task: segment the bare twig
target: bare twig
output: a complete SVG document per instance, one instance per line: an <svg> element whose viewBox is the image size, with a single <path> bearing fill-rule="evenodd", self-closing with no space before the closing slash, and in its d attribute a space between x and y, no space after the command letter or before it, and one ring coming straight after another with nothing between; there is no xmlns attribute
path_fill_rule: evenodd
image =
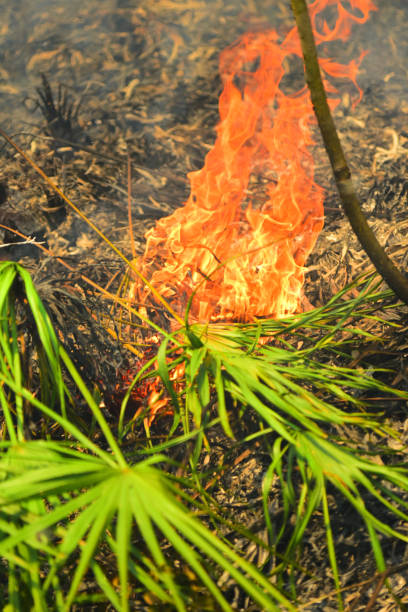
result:
<svg viewBox="0 0 408 612"><path fill-rule="evenodd" d="M12 247L20 245L42 245L46 243L44 241L40 242L36 241L35 237L28 237L27 239L23 241L19 241L8 243L4 243L0 245L0 248L11 247L12 245Z"/></svg>
<svg viewBox="0 0 408 612"><path fill-rule="evenodd" d="M318 62L316 48L310 18L305 0L291 0L292 9L295 17L300 38L305 66L306 80L310 91L312 102L319 126L330 161L343 208L357 237L368 256L381 276L402 301L408 304L408 278L398 270L378 242L361 209L360 203L355 191L350 172L329 107Z"/></svg>

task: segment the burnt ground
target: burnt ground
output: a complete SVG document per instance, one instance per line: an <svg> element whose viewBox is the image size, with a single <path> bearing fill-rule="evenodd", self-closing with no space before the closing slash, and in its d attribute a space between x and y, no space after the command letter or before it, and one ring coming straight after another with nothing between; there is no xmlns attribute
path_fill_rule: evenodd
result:
<svg viewBox="0 0 408 612"><path fill-rule="evenodd" d="M91 220L130 258L131 254L127 206L127 153L132 159L132 215L136 253L143 253L144 233L160 217L178 208L188 195L187 173L200 167L214 140L220 84L217 71L218 53L250 27L272 27L285 32L292 24L289 3L260 0L179 0L94 0L53 3L0 0L3 18L0 34L0 124ZM89 384L97 380L106 395L112 423L116 417L114 392L122 371L133 364L127 353L106 334L98 318L110 310L84 280L82 275L115 289L124 271L124 265L8 145L0 148L0 221L50 248L51 256L4 229L0 258L20 261L29 269L57 327ZM334 115L365 211L380 240L402 270L407 270L408 190L408 42L406 37L408 13L404 0L378 0L379 10L366 25L355 29L350 41L332 46L331 53L342 62L358 56L362 48L371 50L363 64L360 81L364 100L353 110L349 89L344 85L342 103ZM327 189L325 227L310 258L304 293L313 305L322 304L370 265L343 216L323 147L316 145L317 181ZM233 445L218 432L212 441L212 454L203 460L206 466L225 464L231 468L222 472L212 493L233 519L255 530L263 525L259 486L268 462L261 447ZM384 587L369 604L375 588L375 567L363 529L348 506L333 493L331 503L336 510L335 534L349 609L395 610L397 605ZM337 610L321 522L317 518L307 536L299 563L305 570L298 583L301 610ZM390 335L382 350L398 384L407 387L406 312L397 305L391 315L404 326ZM396 567L408 558L405 544L384 544L388 566L397 568L390 578L394 591L407 603L407 571ZM406 406L393 404L388 420L398 431L408 431ZM253 560L263 552L254 545L237 541ZM299 79L299 68L288 66L288 85ZM241 436L252 427L249 419L240 423ZM232 589L231 598L239 608L246 605ZM70 272L56 259L57 255L73 268Z"/></svg>

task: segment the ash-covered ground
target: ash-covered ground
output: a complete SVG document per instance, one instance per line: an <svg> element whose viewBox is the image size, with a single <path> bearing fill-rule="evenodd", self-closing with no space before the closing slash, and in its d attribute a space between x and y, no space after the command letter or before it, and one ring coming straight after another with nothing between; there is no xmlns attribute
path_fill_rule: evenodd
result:
<svg viewBox="0 0 408 612"><path fill-rule="evenodd" d="M214 141L221 87L217 69L219 52L248 29L272 27L283 33L293 25L289 2L258 0L220 1L123 0L17 1L0 0L2 23L0 30L0 124L79 207L127 256L131 256L127 204L127 155L131 155L133 230L137 254L143 253L145 232L160 217L182 205L188 194L188 172L201 168L205 156ZM93 314L102 312L104 307L80 275L84 274L102 285L125 272L124 265L92 231L5 143L0 150L0 222L48 246L53 255L42 254L33 244L11 244L24 240L3 229L0 258L22 261L31 272L55 322L75 356L77 364L90 380L104 378L106 391L128 359L119 346L109 340ZM335 112L336 122L364 208L377 235L402 270L407 270L408 199L408 7L404 0L378 0L378 9L364 26L356 26L348 42L333 44L329 52L342 63L358 57L362 50L368 50L359 79L364 98L356 108L352 107L353 88L340 84L342 103ZM341 209L325 153L316 130L316 180L326 189L325 226L310 257L305 292L312 305L322 304L370 265L368 260L351 231ZM233 516L248 526L261 524L260 483L264 468L262 452L253 450L244 456L219 435L214 441L214 463L219 454L224 454L235 468L220 481L219 501L228 500ZM337 508L336 538L343 555L341 569L349 589L349 602L357 601L360 580L370 578L376 570L360 524L355 528L355 515L334 496L330 503ZM309 572L298 586L307 610L337 610L324 544L324 529L318 524L307 541L302 562ZM401 333L389 339L393 357L388 362L406 377L406 341ZM394 566L406 559L405 545L386 547L387 562ZM286 87L295 89L303 77L296 62L287 66ZM407 571L391 577L396 591L407 603ZM395 603L384 589L372 610L395 610ZM391 417L400 431L408 426L401 407ZM353 609L364 610L370 595L370 589ZM73 269L69 273L55 258L61 256Z"/></svg>

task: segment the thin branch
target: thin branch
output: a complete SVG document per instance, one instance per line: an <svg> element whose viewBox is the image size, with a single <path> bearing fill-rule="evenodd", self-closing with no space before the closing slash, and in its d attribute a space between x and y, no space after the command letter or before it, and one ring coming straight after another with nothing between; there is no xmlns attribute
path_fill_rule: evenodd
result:
<svg viewBox="0 0 408 612"><path fill-rule="evenodd" d="M19 245L42 245L46 243L43 241L38 243L35 237L27 237L27 239L23 241L19 241L7 243L3 243L0 245L0 249L2 248L18 246Z"/></svg>
<svg viewBox="0 0 408 612"><path fill-rule="evenodd" d="M310 18L305 0L291 0L292 10L295 17L300 38L305 66L306 80L310 91L312 102L322 136L330 161L343 208L355 233L366 253L383 279L402 301L408 304L408 278L398 270L379 243L374 233L368 224L360 205L352 180L351 175L335 126L328 103L317 58L317 53Z"/></svg>

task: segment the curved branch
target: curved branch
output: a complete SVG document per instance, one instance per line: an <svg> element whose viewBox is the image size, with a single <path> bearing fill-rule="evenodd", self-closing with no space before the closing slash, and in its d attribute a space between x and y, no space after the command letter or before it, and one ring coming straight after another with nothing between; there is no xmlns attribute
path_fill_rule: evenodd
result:
<svg viewBox="0 0 408 612"><path fill-rule="evenodd" d="M330 161L343 208L355 233L366 253L383 279L402 301L408 304L408 278L398 270L379 243L374 233L368 224L362 210L352 182L351 175L335 126L328 103L317 58L317 53L310 18L305 0L291 0L292 10L294 14L301 42L305 68L306 80L310 91L313 107Z"/></svg>

